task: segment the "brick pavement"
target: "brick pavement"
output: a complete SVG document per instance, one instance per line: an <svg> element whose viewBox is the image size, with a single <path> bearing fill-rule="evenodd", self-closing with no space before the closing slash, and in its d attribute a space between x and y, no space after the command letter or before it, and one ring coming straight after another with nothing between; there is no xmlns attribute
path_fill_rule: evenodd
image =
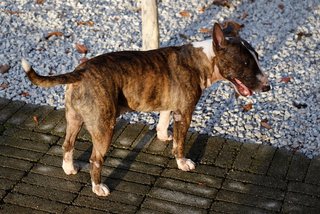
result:
<svg viewBox="0 0 320 214"><path fill-rule="evenodd" d="M80 172L73 176L66 176L61 168L62 154L61 145L63 141L65 123L63 110L55 110L51 107L32 105L0 98L0 213L163 213L320 213L320 157L311 160L300 154L295 154L283 149L277 149L266 145L244 144L216 137L210 137L193 133L188 133L186 145L188 156L197 162L197 170L190 172L183 172L177 169L176 164L170 153L171 144L160 142L155 137L156 132L141 124L131 125L121 119L117 124L112 146L102 170L103 180L111 189L111 195L105 198L96 196L91 192L88 160L91 150L90 136L84 129L80 132L76 146L75 157L82 167Z"/></svg>

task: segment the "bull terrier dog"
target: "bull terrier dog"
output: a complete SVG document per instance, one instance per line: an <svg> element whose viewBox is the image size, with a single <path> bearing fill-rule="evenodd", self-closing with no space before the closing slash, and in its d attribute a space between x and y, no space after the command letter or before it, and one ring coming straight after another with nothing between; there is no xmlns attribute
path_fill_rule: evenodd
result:
<svg viewBox="0 0 320 214"><path fill-rule="evenodd" d="M65 95L65 108L67 125L65 140L63 144L63 161L62 168L67 175L76 174L80 168L73 162L73 153L75 141L80 128L84 124L92 138L93 147L90 159L90 172L92 184L92 191L99 196L107 196L110 192L107 186L101 182L101 171L105 156L110 146L117 117L123 112L129 110L149 112L153 111L160 112L160 118L157 127L157 135L160 140L173 140L173 147L172 152L175 157L179 169L186 171L195 170L195 162L184 157L184 142L191 120L193 111L204 89L221 80L226 80L232 83L237 93L243 96L249 96L256 92L270 90L267 76L263 73L258 61L258 54L249 43L232 32L224 35L221 25L216 22L213 27L212 39L179 46L166 47L154 50L144 51L125 51L108 53L97 56L77 66L73 72L54 76L42 76L36 73L29 63L22 58L22 66L28 77L33 84L44 87L50 87L60 84L67 84ZM167 131L171 113L173 114L173 137L169 136Z"/></svg>

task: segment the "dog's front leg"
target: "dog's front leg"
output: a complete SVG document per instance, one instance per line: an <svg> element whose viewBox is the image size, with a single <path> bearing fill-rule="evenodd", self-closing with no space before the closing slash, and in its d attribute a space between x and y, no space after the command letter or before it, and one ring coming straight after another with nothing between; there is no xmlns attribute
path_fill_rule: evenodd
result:
<svg viewBox="0 0 320 214"><path fill-rule="evenodd" d="M160 141L168 141L172 140L172 136L170 133L168 136L168 129L170 121L170 117L171 111L160 111L159 122L158 122L156 130L157 130L157 136Z"/></svg>
<svg viewBox="0 0 320 214"><path fill-rule="evenodd" d="M184 171L189 171L195 169L195 164L192 160L185 158L184 153L184 143L186 136L187 132L191 122L192 112L190 113L183 113L185 114L175 112L174 115L174 120L173 143L173 147L172 152L175 157L177 162L178 168Z"/></svg>

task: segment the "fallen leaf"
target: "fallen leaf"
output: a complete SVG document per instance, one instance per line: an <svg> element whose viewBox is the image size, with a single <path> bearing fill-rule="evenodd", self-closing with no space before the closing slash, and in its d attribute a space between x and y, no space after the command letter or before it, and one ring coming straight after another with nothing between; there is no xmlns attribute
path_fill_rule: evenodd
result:
<svg viewBox="0 0 320 214"><path fill-rule="evenodd" d="M251 102L243 106L242 107L244 112L247 112L251 110L253 106L253 102L252 104Z"/></svg>
<svg viewBox="0 0 320 214"><path fill-rule="evenodd" d="M206 8L204 7L206 6L201 6L203 7L198 8L198 12L200 13L204 13Z"/></svg>
<svg viewBox="0 0 320 214"><path fill-rule="evenodd" d="M20 95L24 97L29 96L31 95L27 92L22 92Z"/></svg>
<svg viewBox="0 0 320 214"><path fill-rule="evenodd" d="M2 10L2 11L11 15L18 15L23 13L24 12L16 11L6 10Z"/></svg>
<svg viewBox="0 0 320 214"><path fill-rule="evenodd" d="M2 83L1 85L0 83L0 88L1 90L5 89L9 87L8 83Z"/></svg>
<svg viewBox="0 0 320 214"><path fill-rule="evenodd" d="M90 27L94 26L94 22L90 20L88 21L78 21L77 24L79 26L83 25L84 26L90 26Z"/></svg>
<svg viewBox="0 0 320 214"><path fill-rule="evenodd" d="M36 0L36 4L43 4L45 1L46 0Z"/></svg>
<svg viewBox="0 0 320 214"><path fill-rule="evenodd" d="M39 125L38 116L34 115L36 116L33 116L33 120L36 124L38 126Z"/></svg>
<svg viewBox="0 0 320 214"><path fill-rule="evenodd" d="M179 36L184 39L188 39L188 36L184 34L180 33Z"/></svg>
<svg viewBox="0 0 320 214"><path fill-rule="evenodd" d="M48 34L45 38L45 39L49 39L50 37L54 36L58 37L63 36L63 33L61 32L56 31L52 32L48 33Z"/></svg>
<svg viewBox="0 0 320 214"><path fill-rule="evenodd" d="M265 129L270 129L273 128L269 125L268 120L269 119L262 119L260 123L262 127L267 128Z"/></svg>
<svg viewBox="0 0 320 214"><path fill-rule="evenodd" d="M8 72L11 67L9 66L11 65L6 64L2 64L4 65L0 65L0 73L3 74Z"/></svg>
<svg viewBox="0 0 320 214"><path fill-rule="evenodd" d="M185 10L181 11L179 14L183 17L190 17L191 16L190 12L189 12Z"/></svg>
<svg viewBox="0 0 320 214"><path fill-rule="evenodd" d="M291 77L289 76L284 76L286 77L282 77L280 80L280 82L282 82L287 83L291 81Z"/></svg>
<svg viewBox="0 0 320 214"><path fill-rule="evenodd" d="M211 29L205 28L200 28L199 31L201 33L211 33Z"/></svg>
<svg viewBox="0 0 320 214"><path fill-rule="evenodd" d="M85 54L89 51L88 50L86 46L82 44L76 43L76 47L75 47L78 52L84 54Z"/></svg>
<svg viewBox="0 0 320 214"><path fill-rule="evenodd" d="M84 57L79 60L81 62L79 63L83 63L89 60L88 59L88 58Z"/></svg>
<svg viewBox="0 0 320 214"><path fill-rule="evenodd" d="M304 103L300 103L293 101L293 106L299 109L303 108L307 108L308 105Z"/></svg>
<svg viewBox="0 0 320 214"><path fill-rule="evenodd" d="M298 36L297 40L299 41L303 38L301 37L310 37L313 35L310 33L299 32L297 35Z"/></svg>
<svg viewBox="0 0 320 214"><path fill-rule="evenodd" d="M230 0L215 0L211 3L218 6L228 7L231 7L231 5L229 1Z"/></svg>
<svg viewBox="0 0 320 214"><path fill-rule="evenodd" d="M279 3L281 4L278 4L278 8L282 11L280 12L283 12L285 7L283 3Z"/></svg>
<svg viewBox="0 0 320 214"><path fill-rule="evenodd" d="M241 16L241 18L242 20L248 17L249 14L245 11L244 11Z"/></svg>

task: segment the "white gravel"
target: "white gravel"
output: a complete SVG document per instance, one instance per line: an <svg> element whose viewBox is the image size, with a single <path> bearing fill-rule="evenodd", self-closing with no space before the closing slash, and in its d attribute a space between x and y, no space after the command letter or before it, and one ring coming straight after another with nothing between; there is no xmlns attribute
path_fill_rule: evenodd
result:
<svg viewBox="0 0 320 214"><path fill-rule="evenodd" d="M231 8L212 5L212 0L161 0L159 4L161 46L178 45L194 41L202 41L211 35L199 32L200 28L210 28L215 21L235 20L246 25L241 35L254 46L261 57L261 65L269 75L273 88L272 92L257 94L251 97L235 100L233 89L230 85L225 83L217 84L205 91L196 108L190 130L213 135L219 135L244 142L270 144L276 147L284 147L304 153L309 157L314 157L320 154L320 75L319 71L320 39L320 4L318 0L255 0L231 1ZM116 0L77 0L55 1L46 0L43 4L36 4L34 0L8 0L0 2L0 64L8 64L12 67L8 72L0 75L0 97L40 104L49 104L58 108L63 107L64 90L62 86L46 89L35 87L26 79L20 64L21 57L26 57L41 74L54 74L70 72L84 56L89 58L105 52L124 50L138 50L141 46L141 22L138 1ZM144 121L154 127L158 119L156 113L132 113L122 116L132 122ZM86 55L78 53L75 49L75 43L85 44L89 50ZM55 36L45 39L48 33L55 31L63 32L63 36ZM253 108L245 113L242 106L253 102ZM267 119L271 129L265 128L260 122ZM93 27L76 23L92 21ZM290 77L290 82L286 83L281 81L281 77ZM181 16L180 11L187 11L187 16Z"/></svg>

